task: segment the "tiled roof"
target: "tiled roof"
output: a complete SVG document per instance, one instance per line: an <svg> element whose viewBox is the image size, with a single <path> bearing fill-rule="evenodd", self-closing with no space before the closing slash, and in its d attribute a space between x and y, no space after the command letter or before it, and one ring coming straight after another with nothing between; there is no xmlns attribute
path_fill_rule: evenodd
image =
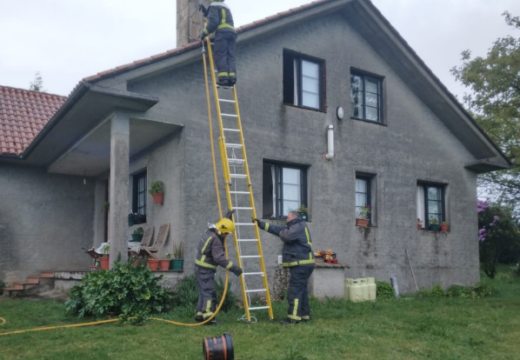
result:
<svg viewBox="0 0 520 360"><path fill-rule="evenodd" d="M5 86L0 86L0 155L17 155L21 154L62 105L65 101L67 97Z"/></svg>
<svg viewBox="0 0 520 360"><path fill-rule="evenodd" d="M95 75L83 79L88 82L93 82L128 71L159 61L175 56L193 49L199 47L200 43L196 41L187 44L181 47L176 48L157 55L134 61L134 62L119 66L115 68L101 72ZM291 15L304 11L327 2L332 2L335 0L319 0L294 8L290 9L243 26L236 29L237 33L239 34L267 24L285 17Z"/></svg>

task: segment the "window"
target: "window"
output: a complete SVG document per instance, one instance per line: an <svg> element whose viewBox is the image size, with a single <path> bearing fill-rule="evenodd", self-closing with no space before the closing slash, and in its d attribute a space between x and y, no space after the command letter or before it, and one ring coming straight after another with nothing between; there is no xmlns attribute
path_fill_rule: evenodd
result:
<svg viewBox="0 0 520 360"><path fill-rule="evenodd" d="M423 228L428 229L431 223L431 219L435 219L438 224L446 220L445 211L445 185L428 183L418 183L417 190L417 216L423 223Z"/></svg>
<svg viewBox="0 0 520 360"><path fill-rule="evenodd" d="M372 178L371 176L361 175L356 175L356 183L355 187L356 195L356 204L355 202L356 210L356 217L359 217L361 211L361 207L371 206L371 210L368 214L368 218L371 224L373 210L371 202L372 198L371 194L372 190L371 188Z"/></svg>
<svg viewBox="0 0 520 360"><path fill-rule="evenodd" d="M372 121L382 123L382 79L358 73L351 72L351 116L356 119Z"/></svg>
<svg viewBox="0 0 520 360"><path fill-rule="evenodd" d="M146 215L146 202L147 180L147 175L146 170L137 174L133 175L133 189L132 193L133 195L132 210L134 213L138 213L142 215Z"/></svg>
<svg viewBox="0 0 520 360"><path fill-rule="evenodd" d="M322 110L324 106L324 80L323 82L324 62L321 60L314 59L289 51L284 51L283 73L284 87L284 103L291 104L299 107Z"/></svg>
<svg viewBox="0 0 520 360"><path fill-rule="evenodd" d="M295 211L302 205L307 205L307 172L306 168L299 166L276 163L264 162L263 169L263 218L285 218L290 211Z"/></svg>

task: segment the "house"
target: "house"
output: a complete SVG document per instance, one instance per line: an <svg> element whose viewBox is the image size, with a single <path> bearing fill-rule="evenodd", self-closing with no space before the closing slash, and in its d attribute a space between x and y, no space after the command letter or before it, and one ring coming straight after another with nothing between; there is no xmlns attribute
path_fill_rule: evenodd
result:
<svg viewBox="0 0 520 360"><path fill-rule="evenodd" d="M382 281L396 275L402 292L415 289L409 266L411 261L419 286L474 284L479 280L476 201L476 175L510 167L509 161L369 0L322 0L240 27L237 46L238 92L256 206L263 218L282 221L288 210L303 204L310 209L309 225L315 249L333 249L340 260L350 265L347 277L373 276ZM191 273L196 244L208 221L217 221L218 212L214 188L203 68L200 45L188 28L178 32L186 44L176 49L112 69L82 80L30 144L2 146L0 161L0 224L5 228L0 240L0 280L15 281L42 270L87 270L92 262L81 250L110 239L111 262L120 253L126 257L126 242L133 228L126 223L129 211L146 214L146 227L171 223L171 234L165 252L181 241L186 245L185 274ZM266 265L271 282L281 250L280 241L262 232ZM154 204L145 190L157 179L165 183L164 205ZM367 229L355 226L356 211L363 205L371 205L370 225ZM331 161L324 158L327 147L327 126L334 126L334 156ZM451 223L447 234L427 230L431 218ZM0 141L7 142L5 124L0 130ZM424 220L424 230L417 230L417 218ZM109 215L102 208L103 202L110 201Z"/></svg>

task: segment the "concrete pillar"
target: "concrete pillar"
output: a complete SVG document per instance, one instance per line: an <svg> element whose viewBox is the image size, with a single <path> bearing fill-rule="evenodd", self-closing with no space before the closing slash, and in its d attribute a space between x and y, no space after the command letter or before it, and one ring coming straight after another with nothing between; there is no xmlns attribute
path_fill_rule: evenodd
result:
<svg viewBox="0 0 520 360"><path fill-rule="evenodd" d="M201 14L198 9L199 2L207 6L210 2L207 0L202 1L196 0L177 0L177 48L191 42L196 41L199 37L203 28Z"/></svg>
<svg viewBox="0 0 520 360"><path fill-rule="evenodd" d="M127 222L127 213L129 206L129 158L130 134L129 119L128 115L121 113L116 113L111 121L111 146L110 161L109 200L110 204L109 223L110 260L110 268L121 254L121 261L126 261L128 256L127 249L128 239L126 238Z"/></svg>
<svg viewBox="0 0 520 360"><path fill-rule="evenodd" d="M105 241L105 231L107 224L106 225L107 220L106 213L110 209L103 209L103 205L106 201L107 183L105 180L97 180L95 186L95 197L94 202L95 206L94 213L94 224L93 231L94 235L93 244L94 247L99 247L100 244Z"/></svg>

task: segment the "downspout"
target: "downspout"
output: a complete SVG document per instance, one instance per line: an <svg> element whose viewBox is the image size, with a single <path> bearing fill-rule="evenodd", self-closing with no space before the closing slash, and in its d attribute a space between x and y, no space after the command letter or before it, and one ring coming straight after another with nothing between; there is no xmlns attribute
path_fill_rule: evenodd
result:
<svg viewBox="0 0 520 360"><path fill-rule="evenodd" d="M327 128L327 152L324 156L326 160L332 160L334 157L334 126L332 125L328 125Z"/></svg>

